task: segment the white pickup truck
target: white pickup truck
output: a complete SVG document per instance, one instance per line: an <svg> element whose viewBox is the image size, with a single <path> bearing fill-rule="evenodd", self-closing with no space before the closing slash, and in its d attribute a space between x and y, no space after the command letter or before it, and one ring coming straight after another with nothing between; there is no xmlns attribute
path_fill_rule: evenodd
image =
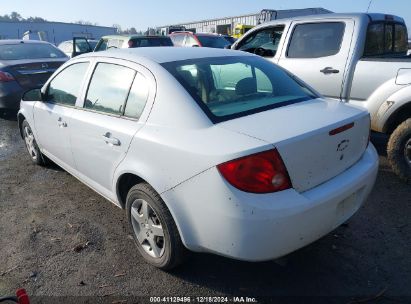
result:
<svg viewBox="0 0 411 304"><path fill-rule="evenodd" d="M387 151L388 157L393 169L403 180L411 182L411 58L407 57L407 29L402 18L390 15L357 13L359 14L330 14L299 17L268 22L254 28L248 32L230 48L255 53L287 69L325 96L365 108L370 112L372 123L372 130L390 135Z"/></svg>

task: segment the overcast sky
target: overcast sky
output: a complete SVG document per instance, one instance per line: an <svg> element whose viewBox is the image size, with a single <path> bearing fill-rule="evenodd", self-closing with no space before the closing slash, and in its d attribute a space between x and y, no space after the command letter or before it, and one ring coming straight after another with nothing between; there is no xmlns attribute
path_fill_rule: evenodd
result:
<svg viewBox="0 0 411 304"><path fill-rule="evenodd" d="M365 12L371 0L244 0L215 0L189 1L185 0L179 1L148 0L144 1L138 0L51 0L38 0L34 1L22 0L14 0L12 1L1 1L0 15L9 14L13 11L20 13L23 17L38 16L50 21L71 22L81 20L108 26L119 24L123 29L133 27L139 30L144 30L148 27L191 21L259 12L262 9L282 9L316 7L322 7L335 12ZM408 27L411 27L411 0L373 0L370 7L370 12L378 12L399 15L406 20Z"/></svg>

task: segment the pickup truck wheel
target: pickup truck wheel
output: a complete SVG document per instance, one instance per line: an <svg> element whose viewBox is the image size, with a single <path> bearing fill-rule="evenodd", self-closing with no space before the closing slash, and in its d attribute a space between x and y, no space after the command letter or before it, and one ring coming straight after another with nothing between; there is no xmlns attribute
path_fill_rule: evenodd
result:
<svg viewBox="0 0 411 304"><path fill-rule="evenodd" d="M35 138L31 128L26 119L22 123L22 133L28 153L32 162L38 165L45 165L46 163L44 158L38 146Z"/></svg>
<svg viewBox="0 0 411 304"><path fill-rule="evenodd" d="M177 227L170 213L165 204L159 195L151 186L146 183L141 183L131 188L127 196L126 205L127 218L133 232L133 236L139 252L148 263L158 268L165 270L169 270L181 264L185 256L186 249L182 243Z"/></svg>
<svg viewBox="0 0 411 304"><path fill-rule="evenodd" d="M406 182L411 183L411 117L398 126L394 131L391 136L389 140L387 149L388 159L394 171L400 178Z"/></svg>

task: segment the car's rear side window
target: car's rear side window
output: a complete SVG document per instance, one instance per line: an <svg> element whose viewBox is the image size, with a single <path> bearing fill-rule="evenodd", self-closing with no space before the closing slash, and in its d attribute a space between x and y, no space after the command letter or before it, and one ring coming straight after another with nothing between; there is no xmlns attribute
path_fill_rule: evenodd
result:
<svg viewBox="0 0 411 304"><path fill-rule="evenodd" d="M185 88L213 122L218 122L267 110L278 107L315 98L317 95L291 76L284 70L264 59L256 56L228 56L226 57L216 57L170 62L162 64Z"/></svg>
<svg viewBox="0 0 411 304"><path fill-rule="evenodd" d="M75 106L76 101L86 72L89 65L89 62L82 62L80 63L76 63L69 66L59 73L55 78L51 80L47 92L47 102L54 103L62 105Z"/></svg>
<svg viewBox="0 0 411 304"><path fill-rule="evenodd" d="M339 52L344 34L345 26L344 22L324 22L318 23L300 24L295 26L287 52L287 57L292 58L316 58L330 56L337 54Z"/></svg>
<svg viewBox="0 0 411 304"><path fill-rule="evenodd" d="M148 96L149 92L149 88L148 83L145 77L140 73L136 75L129 93L125 108L124 115L125 116L138 119L141 115L145 106Z"/></svg>
<svg viewBox="0 0 411 304"><path fill-rule="evenodd" d="M109 63L98 63L95 69L90 82L85 101L84 108L105 114L109 114L128 117L135 119L139 119L144 109L149 93L149 84L145 76L137 72L133 69L120 65Z"/></svg>
<svg viewBox="0 0 411 304"><path fill-rule="evenodd" d="M124 110L124 105L126 100L136 72L132 69L119 65L107 63L98 63L95 69L88 89L84 106L85 108L100 112L117 115L121 115Z"/></svg>

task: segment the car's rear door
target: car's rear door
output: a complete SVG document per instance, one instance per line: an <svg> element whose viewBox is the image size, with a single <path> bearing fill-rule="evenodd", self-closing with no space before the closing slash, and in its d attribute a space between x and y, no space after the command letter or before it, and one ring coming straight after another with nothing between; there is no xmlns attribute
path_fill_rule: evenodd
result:
<svg viewBox="0 0 411 304"><path fill-rule="evenodd" d="M108 198L112 198L112 179L116 168L124 158L134 135L143 126L148 114L148 110L144 111L145 107L152 108L148 104L152 102L155 91L155 79L149 71L138 65L123 60L103 58L96 61L87 89L84 94L83 101L77 105L72 117L70 132L71 148L81 179Z"/></svg>
<svg viewBox="0 0 411 304"><path fill-rule="evenodd" d="M71 123L70 119L77 100L81 93L87 71L90 65L90 61L84 61L71 64L55 75L44 90L44 100L35 103L33 111L34 117L34 122L38 141L42 152L57 162L66 169L75 168L74 160L70 148L69 130L71 127Z"/></svg>
<svg viewBox="0 0 411 304"><path fill-rule="evenodd" d="M340 99L342 92L344 78L351 46L354 28L354 21L351 19L330 18L329 20L314 20L307 23L307 21L299 21L293 22L290 28L288 38L285 42L287 47L283 48L279 64L309 84L323 95L331 98Z"/></svg>

